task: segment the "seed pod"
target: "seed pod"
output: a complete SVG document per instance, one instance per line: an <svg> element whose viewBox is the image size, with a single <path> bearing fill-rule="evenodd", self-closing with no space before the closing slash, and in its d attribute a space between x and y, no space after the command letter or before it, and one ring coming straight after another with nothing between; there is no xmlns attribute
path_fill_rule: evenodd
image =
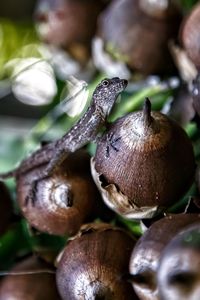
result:
<svg viewBox="0 0 200 300"><path fill-rule="evenodd" d="M85 152L81 150L69 156L53 175L38 182L35 196L34 203L26 203L26 198L32 187L31 184L39 172L45 168L45 165L39 167L17 178L17 189L18 201L23 214L30 224L37 229L51 234L62 235L73 235L78 231L81 225L91 213L94 214L96 207L98 197L98 192L91 178L89 167L89 155Z"/></svg>
<svg viewBox="0 0 200 300"><path fill-rule="evenodd" d="M187 16L183 22L180 32L180 38L185 49L188 55L193 62L199 69L200 65L200 48L199 44L200 36L200 5L198 4L192 9L191 13Z"/></svg>
<svg viewBox="0 0 200 300"><path fill-rule="evenodd" d="M159 260L162 252L164 248L171 239L181 230L189 225L200 221L200 214L177 214L168 216L156 222L152 225L150 227L137 242L135 247L131 256L129 268L130 272L132 275L132 282L135 290L141 300L158 300L158 290L156 278L156 275L159 264ZM173 299L172 297L167 299Z"/></svg>
<svg viewBox="0 0 200 300"><path fill-rule="evenodd" d="M186 192L193 180L195 168L195 163L192 145L184 130L176 123L171 119L159 112L151 112L151 105L149 100L147 99L144 106L143 111L131 113L117 120L103 137L98 144L96 154L92 164L92 169L93 177L100 191L105 202L111 209L127 218L134 219L139 218L150 218L160 211L165 209L177 201Z"/></svg>
<svg viewBox="0 0 200 300"><path fill-rule="evenodd" d="M133 300L138 299L133 290L130 283L125 278L128 274L128 265L131 251L134 245L134 240L126 233L121 229L113 227L107 224L101 224L97 225L89 225L82 230L76 238L69 242L69 244L65 247L58 265L56 278L59 292L63 300L75 300L84 299L90 300L95 299L118 300Z"/></svg>
<svg viewBox="0 0 200 300"><path fill-rule="evenodd" d="M54 269L47 264L34 257L31 257L15 265L10 271L12 275L8 275L2 280L0 288L0 300L47 300L59 300L61 299L57 291L55 279ZM23 273L23 276L18 274Z"/></svg>
<svg viewBox="0 0 200 300"><path fill-rule="evenodd" d="M3 182L0 182L0 235L4 233L8 226L11 219L12 213L12 202L8 190Z"/></svg>
<svg viewBox="0 0 200 300"><path fill-rule="evenodd" d="M176 37L180 20L180 13L175 5L170 1L166 1L164 6L162 1L134 0L117 0L111 2L110 6L101 14L99 19L98 34L103 40L105 44L104 48L108 50L108 52L115 55L118 53L118 58L121 57L121 60L126 62L129 67L133 70L136 70L144 74L150 74L169 70L172 66L172 62L167 46L169 39Z"/></svg>
<svg viewBox="0 0 200 300"><path fill-rule="evenodd" d="M183 300L195 300L200 299L200 232L200 220L197 224L189 227L176 235L170 242L164 250L162 254L159 267L157 276L158 280L158 287L159 291L160 299L165 300L171 299L176 300L182 299Z"/></svg>

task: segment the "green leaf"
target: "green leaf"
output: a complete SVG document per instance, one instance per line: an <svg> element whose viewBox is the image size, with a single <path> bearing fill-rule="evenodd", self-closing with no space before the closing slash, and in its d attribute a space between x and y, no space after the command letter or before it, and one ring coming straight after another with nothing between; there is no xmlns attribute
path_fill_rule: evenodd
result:
<svg viewBox="0 0 200 300"><path fill-rule="evenodd" d="M20 221L20 222L13 224L11 228L2 236L0 238L0 271L3 270L11 265L18 256L21 256L31 252L31 249L29 241L27 238L26 234L24 232L24 227L23 220Z"/></svg>

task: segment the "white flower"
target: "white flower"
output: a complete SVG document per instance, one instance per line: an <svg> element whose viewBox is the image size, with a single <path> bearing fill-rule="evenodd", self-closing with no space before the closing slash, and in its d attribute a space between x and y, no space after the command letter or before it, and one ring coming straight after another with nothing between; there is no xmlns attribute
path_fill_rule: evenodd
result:
<svg viewBox="0 0 200 300"><path fill-rule="evenodd" d="M42 59L36 58L27 58L25 59L15 59L15 65L13 70L12 79L12 90L16 98L22 102L27 104L34 105L42 105L47 104L52 101L53 97L57 94L57 88L54 73L52 68L50 64Z"/></svg>

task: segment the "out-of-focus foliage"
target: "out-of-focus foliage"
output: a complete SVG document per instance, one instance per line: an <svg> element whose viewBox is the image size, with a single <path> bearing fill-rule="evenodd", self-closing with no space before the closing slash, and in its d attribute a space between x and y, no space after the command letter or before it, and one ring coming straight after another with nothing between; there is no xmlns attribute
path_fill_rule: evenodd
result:
<svg viewBox="0 0 200 300"><path fill-rule="evenodd" d="M9 20L2 19L0 22L0 54L1 52L0 59L0 79L6 78L10 76L10 70L6 65L10 60L18 58L22 58L34 56L38 56L37 50L32 46L29 47L28 45L32 44L38 41L38 40L33 24L27 24L13 22Z"/></svg>
<svg viewBox="0 0 200 300"><path fill-rule="evenodd" d="M27 223L23 218L19 222L15 222L12 226L4 235L0 237L0 272L6 268L13 263L16 257L20 258L32 252L44 252L49 250L58 252L64 245L66 241L66 238L59 237L55 236L50 236L46 234L31 231Z"/></svg>
<svg viewBox="0 0 200 300"><path fill-rule="evenodd" d="M198 1L199 0L179 0L180 3L184 10L187 11L191 9Z"/></svg>

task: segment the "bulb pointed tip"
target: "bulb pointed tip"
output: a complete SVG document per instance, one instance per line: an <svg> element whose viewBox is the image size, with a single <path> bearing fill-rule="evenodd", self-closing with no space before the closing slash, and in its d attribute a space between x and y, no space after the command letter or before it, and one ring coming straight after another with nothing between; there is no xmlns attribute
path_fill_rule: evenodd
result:
<svg viewBox="0 0 200 300"><path fill-rule="evenodd" d="M146 96L143 108L143 114L144 122L145 126L149 126L150 125L152 121L151 112L151 102L149 98L147 97Z"/></svg>
<svg viewBox="0 0 200 300"><path fill-rule="evenodd" d="M147 111L151 111L151 102L149 98L147 97L145 98L144 107L145 107L149 110Z"/></svg>

